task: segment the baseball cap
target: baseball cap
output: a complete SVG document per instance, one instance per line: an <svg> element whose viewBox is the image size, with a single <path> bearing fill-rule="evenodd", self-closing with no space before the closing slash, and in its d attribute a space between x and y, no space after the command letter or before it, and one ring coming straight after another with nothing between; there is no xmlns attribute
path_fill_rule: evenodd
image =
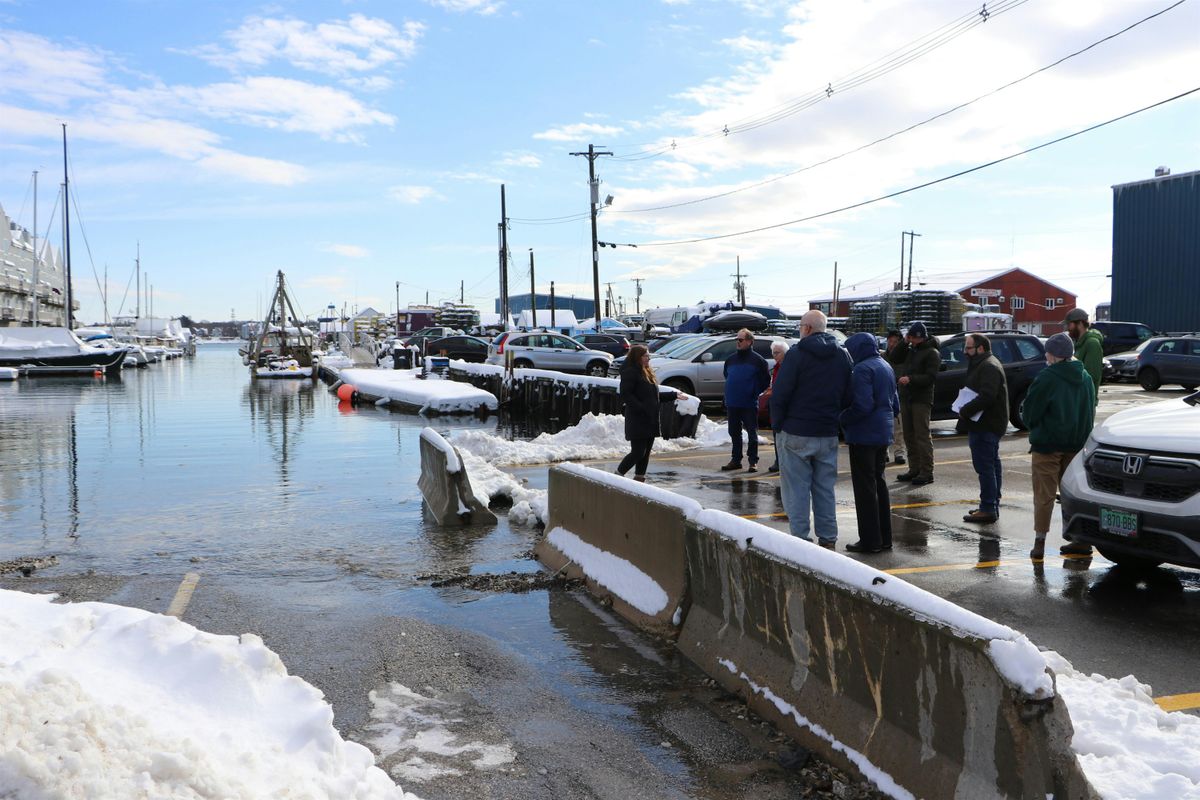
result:
<svg viewBox="0 0 1200 800"><path fill-rule="evenodd" d="M1065 323L1074 322L1086 322L1090 319L1088 313L1083 309L1077 307L1068 312L1064 321Z"/></svg>

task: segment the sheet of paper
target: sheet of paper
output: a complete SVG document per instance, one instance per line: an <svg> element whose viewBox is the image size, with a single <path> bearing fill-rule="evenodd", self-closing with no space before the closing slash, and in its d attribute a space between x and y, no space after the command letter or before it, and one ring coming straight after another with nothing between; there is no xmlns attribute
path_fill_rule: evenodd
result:
<svg viewBox="0 0 1200 800"><path fill-rule="evenodd" d="M979 396L976 392L964 386L952 404L951 408L956 414L960 414L962 407L974 399ZM979 421L982 415L983 411L981 410L969 418L973 421Z"/></svg>

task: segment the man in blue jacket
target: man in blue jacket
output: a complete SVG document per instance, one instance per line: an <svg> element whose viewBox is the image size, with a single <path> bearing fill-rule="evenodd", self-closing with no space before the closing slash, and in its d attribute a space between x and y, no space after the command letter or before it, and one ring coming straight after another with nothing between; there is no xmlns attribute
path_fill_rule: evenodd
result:
<svg viewBox="0 0 1200 800"><path fill-rule="evenodd" d="M894 372L890 364L881 357L873 333L857 333L848 339L845 346L854 362L851 375L848 403L840 418L849 452L851 472L859 534L859 541L845 545L847 551L859 553L875 553L892 549L889 489L884 477L888 447L894 439L894 421L899 414L899 403Z"/></svg>
<svg viewBox="0 0 1200 800"><path fill-rule="evenodd" d="M826 330L826 315L813 309L801 318L801 340L788 351L776 377L770 400L770 414L780 466L782 497L791 533L801 539L810 540L810 509L819 545L833 550L837 537L837 527L834 489L837 476L839 416L846 402L851 370L851 357Z"/></svg>
<svg viewBox="0 0 1200 800"><path fill-rule="evenodd" d="M728 430L732 443L732 455L729 463L721 467L722 472L736 470L742 468L742 430L746 430L747 440L748 472L756 472L758 460L758 437L757 432L758 396L770 386L770 372L766 360L752 349L754 338L749 329L741 329L736 336L736 350L724 361L724 398L728 422Z"/></svg>

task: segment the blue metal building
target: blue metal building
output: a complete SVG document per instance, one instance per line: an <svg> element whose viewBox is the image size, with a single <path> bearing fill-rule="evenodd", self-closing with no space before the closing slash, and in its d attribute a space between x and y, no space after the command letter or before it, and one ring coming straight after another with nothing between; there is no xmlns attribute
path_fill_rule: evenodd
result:
<svg viewBox="0 0 1200 800"><path fill-rule="evenodd" d="M556 309L568 310L573 312L576 318L582 320L594 317L595 305L593 299L560 294L555 294L554 304ZM523 294L510 294L509 301L510 311L514 314L530 309L530 296L527 292ZM537 310L550 309L550 294L536 294ZM500 313L500 299L496 297L494 308L496 313Z"/></svg>
<svg viewBox="0 0 1200 800"><path fill-rule="evenodd" d="M1152 179L1113 186L1113 235L1111 320L1144 322L1156 331L1200 331L1200 171L1194 171L1183 174L1158 176Z"/></svg>

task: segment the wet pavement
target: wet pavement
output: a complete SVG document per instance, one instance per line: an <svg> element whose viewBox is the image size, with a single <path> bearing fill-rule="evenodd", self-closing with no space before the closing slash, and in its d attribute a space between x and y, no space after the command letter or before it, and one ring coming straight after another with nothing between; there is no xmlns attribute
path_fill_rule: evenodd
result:
<svg viewBox="0 0 1200 800"><path fill-rule="evenodd" d="M1097 555L1087 558L1059 556L1062 520L1055 515L1042 564L1032 562L1028 555L1034 540L1030 462L1026 435L1011 428L1000 444L1004 473L1000 521L985 527L962 521L962 516L977 505L978 484L964 435L955 434L953 421L935 422L935 483L918 488L893 479L907 467L890 465L887 470L892 493L894 550L870 556L847 553L844 544L857 540L847 449L841 447L837 488L839 552L895 574L920 587L1027 634L1037 645L1058 651L1080 669L1118 678L1130 674L1151 685L1158 699L1200 692L1200 676L1190 667L1200 646L1200 571L1165 565L1149 572L1129 571ZM760 447L760 473L718 471L730 458L726 449L655 456L650 461L648 482L781 530L788 530L779 493L779 476L765 471L773 456L770 446ZM1129 407L1179 396L1183 391L1146 392L1129 384L1103 387L1099 419ZM533 485L545 486L545 466L516 470ZM1195 713L1200 695L1174 701ZM616 461L601 461L592 464L608 468Z"/></svg>

